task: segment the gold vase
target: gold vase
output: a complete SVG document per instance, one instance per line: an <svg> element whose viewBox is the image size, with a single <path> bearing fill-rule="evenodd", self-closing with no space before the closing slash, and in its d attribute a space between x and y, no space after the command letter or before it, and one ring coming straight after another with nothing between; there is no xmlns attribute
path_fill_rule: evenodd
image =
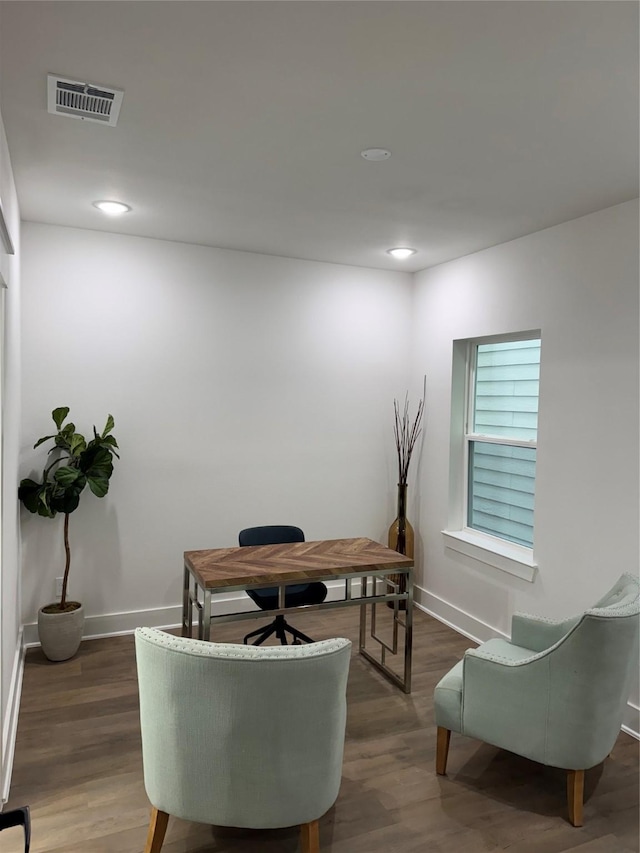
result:
<svg viewBox="0 0 640 853"><path fill-rule="evenodd" d="M390 527L388 535L388 547L412 559L414 555L414 530L406 516L407 488L407 483L398 483L397 516ZM390 575L391 580L398 585L398 592L406 592L406 574ZM400 601L399 606L402 610L406 609L406 601ZM388 602L388 606L393 606L393 602Z"/></svg>

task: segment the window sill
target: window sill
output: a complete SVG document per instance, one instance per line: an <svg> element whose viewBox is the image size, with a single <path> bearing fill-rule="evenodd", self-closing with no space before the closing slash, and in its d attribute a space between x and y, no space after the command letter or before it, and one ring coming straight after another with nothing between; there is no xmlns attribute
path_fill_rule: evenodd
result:
<svg viewBox="0 0 640 853"><path fill-rule="evenodd" d="M533 558L533 553L531 549L466 528L461 530L442 530L446 547L529 582L533 582L537 571L537 565Z"/></svg>

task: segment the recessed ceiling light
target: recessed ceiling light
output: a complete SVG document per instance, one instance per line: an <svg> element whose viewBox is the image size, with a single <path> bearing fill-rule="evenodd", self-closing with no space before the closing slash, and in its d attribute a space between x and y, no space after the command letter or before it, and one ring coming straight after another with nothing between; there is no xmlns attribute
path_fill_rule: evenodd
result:
<svg viewBox="0 0 640 853"><path fill-rule="evenodd" d="M123 203L115 201L104 200L102 201L96 201L92 204L104 213L111 216L117 216L130 211L131 207Z"/></svg>
<svg viewBox="0 0 640 853"><path fill-rule="evenodd" d="M388 150L380 148L369 148L361 151L361 155L365 160L378 162L386 160L391 157L391 152Z"/></svg>
<svg viewBox="0 0 640 853"><path fill-rule="evenodd" d="M416 254L417 250L412 248L404 247L398 247L387 250L387 253L394 257L394 258L402 260L407 258L414 254Z"/></svg>

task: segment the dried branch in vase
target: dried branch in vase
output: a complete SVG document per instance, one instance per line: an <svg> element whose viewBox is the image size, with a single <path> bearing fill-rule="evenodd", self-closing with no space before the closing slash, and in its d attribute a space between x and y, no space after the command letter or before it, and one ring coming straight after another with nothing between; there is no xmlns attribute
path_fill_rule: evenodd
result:
<svg viewBox="0 0 640 853"><path fill-rule="evenodd" d="M405 397L404 407L401 415L398 401L394 399L394 411L395 415L394 432L398 458L398 484L403 485L407 484L408 471L413 451L417 440L421 433L426 387L426 379L422 398L419 402L417 411L414 420L410 421L408 393Z"/></svg>

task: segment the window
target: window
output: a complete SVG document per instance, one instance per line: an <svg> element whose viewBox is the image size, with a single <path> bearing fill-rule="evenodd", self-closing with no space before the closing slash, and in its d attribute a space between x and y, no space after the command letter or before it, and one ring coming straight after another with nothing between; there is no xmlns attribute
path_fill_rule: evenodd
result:
<svg viewBox="0 0 640 853"><path fill-rule="evenodd" d="M472 344L466 436L468 465L467 526L474 529L532 548L537 432L540 352L540 339Z"/></svg>
<svg viewBox="0 0 640 853"><path fill-rule="evenodd" d="M540 360L541 342L539 332L516 336L457 342L454 348L453 404L452 415L452 529L444 531L448 546L508 571L513 570L510 561L520 564L513 573L533 580L534 504L536 468Z"/></svg>

